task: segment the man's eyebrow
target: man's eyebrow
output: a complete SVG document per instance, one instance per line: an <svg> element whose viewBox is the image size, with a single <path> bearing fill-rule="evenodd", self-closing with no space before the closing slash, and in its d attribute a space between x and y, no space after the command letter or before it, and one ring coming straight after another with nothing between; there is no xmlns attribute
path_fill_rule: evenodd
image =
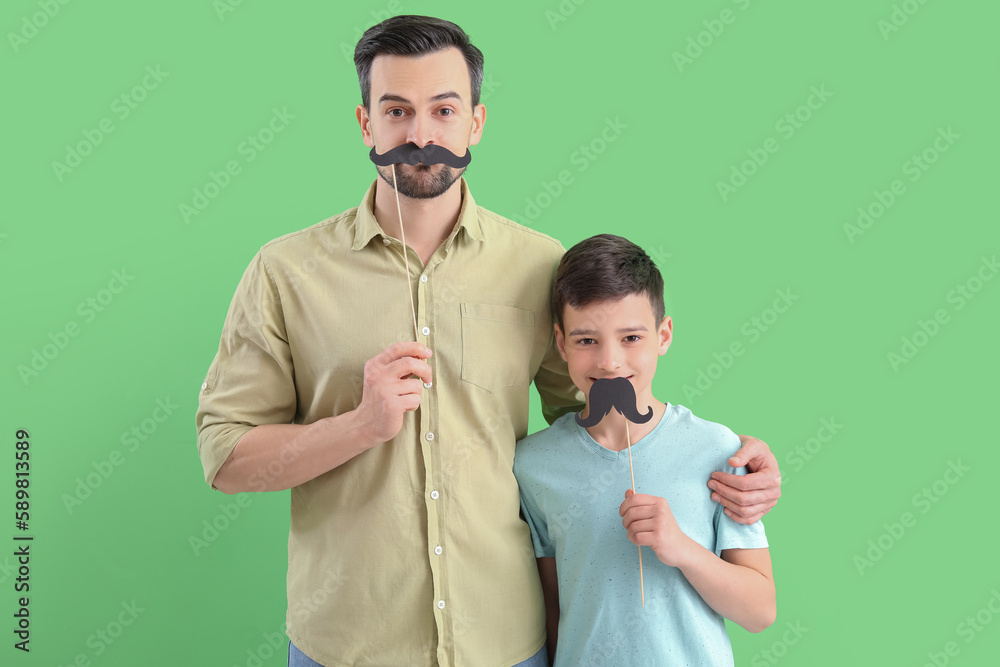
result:
<svg viewBox="0 0 1000 667"><path fill-rule="evenodd" d="M379 99L379 103L388 102L394 102L406 104L411 104L410 100L399 95L389 93L385 93ZM447 91L431 97L430 101L435 102L447 99L456 99L460 101L463 99L456 91Z"/></svg>
<svg viewBox="0 0 1000 667"><path fill-rule="evenodd" d="M446 99L456 99L460 101L462 100L462 96L455 91L447 91L431 97L431 101L440 101Z"/></svg>
<svg viewBox="0 0 1000 667"><path fill-rule="evenodd" d="M410 103L409 100L401 96L387 93L382 95L379 99L379 103L388 102Z"/></svg>

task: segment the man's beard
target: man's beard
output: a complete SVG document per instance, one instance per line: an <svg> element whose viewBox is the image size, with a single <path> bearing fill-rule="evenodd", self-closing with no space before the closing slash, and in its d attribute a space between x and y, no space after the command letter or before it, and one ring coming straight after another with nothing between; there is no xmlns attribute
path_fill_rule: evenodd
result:
<svg viewBox="0 0 1000 667"><path fill-rule="evenodd" d="M403 165L396 165L395 177L396 182L395 186L399 194L414 199L429 199L441 196L464 174L465 168L457 169L442 164L433 166L421 165L409 168L416 173L405 173ZM390 186L394 186L393 179L392 167L386 167L376 166L379 176Z"/></svg>

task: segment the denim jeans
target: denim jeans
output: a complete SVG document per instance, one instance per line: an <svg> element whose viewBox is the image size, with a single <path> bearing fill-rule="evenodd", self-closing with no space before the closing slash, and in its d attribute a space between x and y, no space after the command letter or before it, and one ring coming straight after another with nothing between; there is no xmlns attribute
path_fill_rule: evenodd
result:
<svg viewBox="0 0 1000 667"><path fill-rule="evenodd" d="M289 641L289 646L288 667L322 667L321 664L313 660L303 653ZM515 667L549 667L546 649L544 645L541 650L529 659L515 665Z"/></svg>

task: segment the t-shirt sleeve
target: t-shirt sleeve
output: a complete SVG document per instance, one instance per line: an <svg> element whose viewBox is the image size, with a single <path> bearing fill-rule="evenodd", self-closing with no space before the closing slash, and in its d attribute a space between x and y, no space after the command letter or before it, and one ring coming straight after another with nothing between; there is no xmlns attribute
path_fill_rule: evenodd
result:
<svg viewBox="0 0 1000 667"><path fill-rule="evenodd" d="M716 555L721 555L722 550L729 549L750 549L767 548L768 544L763 524L761 520L749 525L741 524L728 517L720 503L715 512ZM723 468L723 472L740 475L746 475L748 470L744 467L737 469L727 465Z"/></svg>
<svg viewBox="0 0 1000 667"><path fill-rule="evenodd" d="M525 465L524 458L516 454L514 464L514 472L519 484L521 511L524 519L529 527L536 558L549 557L555 557L555 550L549 535L547 523L537 501L539 492L543 492L537 484L533 484L528 475L518 469Z"/></svg>

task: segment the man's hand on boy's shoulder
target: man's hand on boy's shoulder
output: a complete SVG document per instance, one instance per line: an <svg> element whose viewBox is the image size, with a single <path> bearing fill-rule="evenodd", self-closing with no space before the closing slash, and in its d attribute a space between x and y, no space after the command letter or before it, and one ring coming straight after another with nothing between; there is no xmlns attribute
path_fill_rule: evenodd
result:
<svg viewBox="0 0 1000 667"><path fill-rule="evenodd" d="M716 471L712 473L708 486L712 491L711 498L724 506L726 515L738 523L751 524L760 519L775 506L780 495L781 476L775 456L765 442L750 436L740 435L741 449L727 462L735 468L746 466L751 472L744 476L730 474Z"/></svg>

